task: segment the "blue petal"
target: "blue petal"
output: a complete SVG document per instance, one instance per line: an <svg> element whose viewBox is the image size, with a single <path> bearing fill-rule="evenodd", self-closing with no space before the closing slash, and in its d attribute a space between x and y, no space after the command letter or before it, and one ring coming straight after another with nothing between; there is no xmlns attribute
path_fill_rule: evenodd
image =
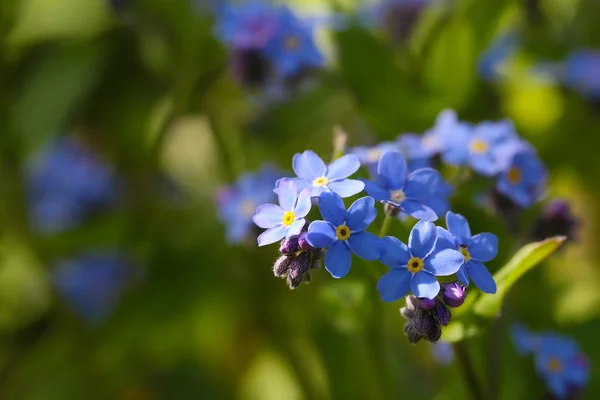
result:
<svg viewBox="0 0 600 400"><path fill-rule="evenodd" d="M342 278L349 272L351 265L351 252L344 242L339 240L335 242L327 249L324 262L326 270L335 278Z"/></svg>
<svg viewBox="0 0 600 400"><path fill-rule="evenodd" d="M380 258L380 261L391 268L398 268L402 266L406 266L410 258L410 254L407 246L395 237L390 236L386 236L381 239L382 247L382 254Z"/></svg>
<svg viewBox="0 0 600 400"><path fill-rule="evenodd" d="M400 152L393 151L385 152L379 161L377 169L378 180L388 189L393 190L401 189L405 184L407 172L407 166L406 161Z"/></svg>
<svg viewBox="0 0 600 400"><path fill-rule="evenodd" d="M441 227L436 227L437 234L438 238L436 244L436 250L439 251L446 249L451 249L456 250L458 246L456 245L454 237L445 229Z"/></svg>
<svg viewBox="0 0 600 400"><path fill-rule="evenodd" d="M453 213L449 211L446 215L446 224L449 231L458 241L458 244L469 244L471 237L471 233L469 225L466 219L462 215Z"/></svg>
<svg viewBox="0 0 600 400"><path fill-rule="evenodd" d="M429 168L421 168L408 175L408 176L404 191L407 197L411 199L425 200L429 198L439 183L440 179L440 175L436 170Z"/></svg>
<svg viewBox="0 0 600 400"><path fill-rule="evenodd" d="M500 172L500 165L491 154L485 154L481 155L473 156L470 159L470 164L473 170L485 176L493 176Z"/></svg>
<svg viewBox="0 0 600 400"><path fill-rule="evenodd" d="M295 207L293 211L296 218L302 218L306 216L310 211L312 205L311 198L311 189L303 189L298 197Z"/></svg>
<svg viewBox="0 0 600 400"><path fill-rule="evenodd" d="M364 189L364 184L362 181L351 179L343 179L345 180L331 182L327 185L329 189L333 192L337 193L343 198L350 197L359 193Z"/></svg>
<svg viewBox="0 0 600 400"><path fill-rule="evenodd" d="M405 268L401 268L397 269L393 269L389 271L381 277L377 284L377 289L380 294L382 301L387 302L392 302L405 296L410 291L411 273Z"/></svg>
<svg viewBox="0 0 600 400"><path fill-rule="evenodd" d="M481 233L472 237L471 243L468 248L470 254L472 258L482 262L486 262L492 260L497 255L498 249L498 237L491 233Z"/></svg>
<svg viewBox="0 0 600 400"><path fill-rule="evenodd" d="M372 197L377 201L382 201L390 199L390 191L379 184L373 181L367 180L363 180L365 186L364 189L367 194Z"/></svg>
<svg viewBox="0 0 600 400"><path fill-rule="evenodd" d="M516 323L511 326L510 331L511 336L516 349L519 354L524 355L530 354L534 351L536 344L536 337L533 333L520 324Z"/></svg>
<svg viewBox="0 0 600 400"><path fill-rule="evenodd" d="M287 227L286 236L287 237L295 236L300 234L306 222L304 218L299 218L294 221L291 225Z"/></svg>
<svg viewBox="0 0 600 400"><path fill-rule="evenodd" d="M345 206L341 197L337 194L333 192L325 192L320 195L318 199L318 203L319 209L321 214L324 219L332 224L336 227L344 224L346 216L346 211Z"/></svg>
<svg viewBox="0 0 600 400"><path fill-rule="evenodd" d="M407 214L414 218L426 221L434 221L438 219L438 217L434 210L428 206L418 201L414 200L406 200L401 203L401 209Z"/></svg>
<svg viewBox="0 0 600 400"><path fill-rule="evenodd" d="M477 261L472 260L467 263L467 267L468 273L471 279L476 285L479 289L485 293L492 294L496 293L496 284L492 276L485 266L481 263Z"/></svg>
<svg viewBox="0 0 600 400"><path fill-rule="evenodd" d="M327 187L319 186L312 186L314 187L310 187L311 193L311 197L314 198L318 198L321 194L326 192L330 192L330 191Z"/></svg>
<svg viewBox="0 0 600 400"><path fill-rule="evenodd" d="M279 204L284 211L292 211L297 199L297 191L295 183L291 180L287 179L282 179L279 184L278 191Z"/></svg>
<svg viewBox="0 0 600 400"><path fill-rule="evenodd" d="M463 264L456 274L458 279L463 285L468 286L470 281L469 278L466 264Z"/></svg>
<svg viewBox="0 0 600 400"><path fill-rule="evenodd" d="M456 273L464 263L464 256L458 251L450 249L446 249L439 252L435 252L426 258L424 268L436 276L448 276Z"/></svg>
<svg viewBox="0 0 600 400"><path fill-rule="evenodd" d="M371 261L376 260L380 258L382 251L381 239L377 236L369 232L363 231L356 233L352 233L348 240L348 244L352 252L359 257Z"/></svg>
<svg viewBox="0 0 600 400"><path fill-rule="evenodd" d="M305 179L311 182L317 178L324 176L326 172L326 165L317 154L310 150L306 150L304 153L300 154L299 153L294 155L292 162L293 169L297 176Z"/></svg>
<svg viewBox="0 0 600 400"><path fill-rule="evenodd" d="M564 398L567 394L568 390L568 386L566 382L561 375L548 375L544 378L546 378L546 382L551 392L558 398Z"/></svg>
<svg viewBox="0 0 600 400"><path fill-rule="evenodd" d="M306 238L308 242L312 247L317 248L325 248L331 245L336 239L336 235L334 227L332 227L330 223L325 221L315 221L310 224Z"/></svg>
<svg viewBox="0 0 600 400"><path fill-rule="evenodd" d="M274 193L278 194L279 192L279 186L282 180L286 179L292 181L293 181L296 186L297 191L300 191L306 188L310 188L312 185L312 181L308 181L302 178L281 178L283 179L278 179L275 184L275 188L273 190ZM253 187L251 190L254 189Z"/></svg>
<svg viewBox="0 0 600 400"><path fill-rule="evenodd" d="M363 231L373 222L377 215L377 211L374 206L374 199L371 197L362 197L354 202L349 208L347 212L347 225L351 230L353 232Z"/></svg>
<svg viewBox="0 0 600 400"><path fill-rule="evenodd" d="M413 274L410 286L415 296L422 298L434 299L439 293L440 289L440 285L434 276L425 271L420 271L420 272Z"/></svg>
<svg viewBox="0 0 600 400"><path fill-rule="evenodd" d="M424 258L431 253L434 248L437 238L436 226L432 222L426 221L419 221L413 228L410 233L408 246L412 255L423 259Z"/></svg>
<svg viewBox="0 0 600 400"><path fill-rule="evenodd" d="M253 217L254 223L261 228L268 229L282 223L284 215L284 213L281 207L273 204L263 204L257 208L256 213Z"/></svg>
<svg viewBox="0 0 600 400"><path fill-rule="evenodd" d="M337 180L346 178L355 173L360 167L360 162L357 156L353 154L347 154L332 162L327 168L326 177L330 180Z"/></svg>
<svg viewBox="0 0 600 400"><path fill-rule="evenodd" d="M274 243L283 239L286 235L287 227L283 225L279 225L274 227L267 230L258 236L257 241L259 246L263 246Z"/></svg>

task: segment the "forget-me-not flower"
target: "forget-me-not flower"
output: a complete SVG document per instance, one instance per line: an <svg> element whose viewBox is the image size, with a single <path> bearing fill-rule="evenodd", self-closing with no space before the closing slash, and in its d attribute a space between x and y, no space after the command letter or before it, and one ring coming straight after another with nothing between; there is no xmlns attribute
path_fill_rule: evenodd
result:
<svg viewBox="0 0 600 400"><path fill-rule="evenodd" d="M383 154L389 151L399 151L398 142L385 141L373 146L357 146L350 149L349 153L357 156L362 166L366 168L372 176L376 176L377 165Z"/></svg>
<svg viewBox="0 0 600 400"><path fill-rule="evenodd" d="M485 293L490 293L492 294L496 292L496 284L492 276L483 263L492 260L497 255L498 247L498 240L497 236L491 233L482 233L472 236L468 222L462 215L449 212L446 215L446 223L448 230L438 227L438 240L437 247L441 249L445 248L449 248L457 250L463 255L463 261L460 269L457 273L458 279L465 285L469 285L469 278Z"/></svg>
<svg viewBox="0 0 600 400"><path fill-rule="evenodd" d="M431 162L429 154L430 153L429 149L425 149L423 145L423 136L417 134L408 133L400 135L397 139L398 150L405 158L407 162L408 170L411 171L422 168L427 168L431 167Z"/></svg>
<svg viewBox="0 0 600 400"><path fill-rule="evenodd" d="M529 207L537 201L543 193L547 177L547 172L544 165L535 152L533 148L527 146L522 148L514 154L510 163L506 169L498 176L496 187L499 192L510 199L519 206L525 208Z"/></svg>
<svg viewBox="0 0 600 400"><path fill-rule="evenodd" d="M440 178L439 174L436 170L429 168L423 168L409 173L405 159L400 152L391 151L384 154L378 164L376 181L365 180L365 191L376 200L393 205L402 212L418 219L429 220L436 220L438 217L433 209L426 204L433 195L432 191L438 183Z"/></svg>
<svg viewBox="0 0 600 400"><path fill-rule="evenodd" d="M507 74L506 73L507 63L515 52L516 51L519 40L518 36L513 33L506 33L495 41L479 58L477 67L479 76L484 80L492 82L497 80Z"/></svg>
<svg viewBox="0 0 600 400"><path fill-rule="evenodd" d="M600 51L583 49L575 51L568 56L564 63L564 69L563 80L565 85L587 97L593 99L600 99Z"/></svg>
<svg viewBox="0 0 600 400"><path fill-rule="evenodd" d="M272 4L261 1L249 1L241 3L233 3L225 1L220 4L217 9L217 18L216 35L226 44L236 50L263 49L273 38L278 27L278 9Z"/></svg>
<svg viewBox="0 0 600 400"><path fill-rule="evenodd" d="M433 299L440 293L440 285L435 276L448 276L457 272L463 263L463 257L460 252L450 249L440 249L436 248L437 234L435 225L428 221L419 221L413 228L410 234L408 246L396 238L389 236L383 238L383 253L380 259L384 264L391 268L378 282L377 287L383 301L389 302L397 300L405 296L411 289L415 296L423 298Z"/></svg>
<svg viewBox="0 0 600 400"><path fill-rule="evenodd" d="M279 184L278 196L279 202L279 206L272 204L264 204L258 207L253 219L256 225L267 230L260 235L257 240L259 247L276 242L288 236L299 235L305 224L305 217L309 212L311 208L311 195L308 189L302 190L299 195L295 183L289 179L282 179Z"/></svg>
<svg viewBox="0 0 600 400"><path fill-rule="evenodd" d="M381 239L375 235L364 230L373 222L377 214L372 197L364 197L357 200L346 210L343 200L336 192L323 192L318 199L318 204L320 212L324 220L315 221L310 224L306 239L313 248L327 248L324 261L325 267L334 278L342 278L349 272L351 265L351 255L354 254L361 258L371 261L379 258L381 254Z"/></svg>

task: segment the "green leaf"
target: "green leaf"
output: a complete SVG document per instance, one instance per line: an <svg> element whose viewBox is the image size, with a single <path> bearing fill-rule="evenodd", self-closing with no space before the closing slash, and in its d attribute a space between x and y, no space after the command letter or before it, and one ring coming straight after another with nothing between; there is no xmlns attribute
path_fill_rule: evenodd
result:
<svg viewBox="0 0 600 400"><path fill-rule="evenodd" d="M500 311L503 300L506 294L519 278L554 252L566 238L561 236L557 236L543 241L528 244L521 248L504 267L501 268L494 276L497 286L497 292L493 295L482 295L474 305L473 309L475 313L483 317L492 318L496 317Z"/></svg>

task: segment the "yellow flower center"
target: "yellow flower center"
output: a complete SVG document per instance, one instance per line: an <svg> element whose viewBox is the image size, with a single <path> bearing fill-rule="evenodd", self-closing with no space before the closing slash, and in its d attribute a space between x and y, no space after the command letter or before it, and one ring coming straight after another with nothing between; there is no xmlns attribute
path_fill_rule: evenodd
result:
<svg viewBox="0 0 600 400"><path fill-rule="evenodd" d="M290 35L285 38L284 43L285 48L289 50L295 50L299 47L300 41L298 37L294 35Z"/></svg>
<svg viewBox="0 0 600 400"><path fill-rule="evenodd" d="M469 262L471 258L471 256L466 246L462 245L459 248L459 252L463 255L464 259L465 262Z"/></svg>
<svg viewBox="0 0 600 400"><path fill-rule="evenodd" d="M255 214L257 206L256 205L253 201L249 200L246 200L240 204L239 210L242 216L248 218Z"/></svg>
<svg viewBox="0 0 600 400"><path fill-rule="evenodd" d="M336 235L339 240L348 240L351 234L350 229L345 225L340 225L336 230Z"/></svg>
<svg viewBox="0 0 600 400"><path fill-rule="evenodd" d="M322 176L314 180L313 183L314 186L325 186L327 185L329 181L327 177Z"/></svg>
<svg viewBox="0 0 600 400"><path fill-rule="evenodd" d="M400 190L395 190L390 192L390 194L391 200L392 200L396 203L401 203L404 199L405 201L406 196L402 189L398 189Z"/></svg>
<svg viewBox="0 0 600 400"><path fill-rule="evenodd" d="M372 149L368 150L367 155L367 160L370 162L374 163L380 160L381 154L382 153L380 149L374 148L376 149Z"/></svg>
<svg viewBox="0 0 600 400"><path fill-rule="evenodd" d="M408 261L407 268L411 273L416 273L422 270L424 265L422 259L415 257L413 257Z"/></svg>
<svg viewBox="0 0 600 400"><path fill-rule="evenodd" d="M485 141L481 139L474 139L469 143L469 148L472 153L479 154L483 154L487 152L489 147L488 143Z"/></svg>
<svg viewBox="0 0 600 400"><path fill-rule="evenodd" d="M550 372L557 373L561 372L561 371L563 367L561 362L555 358L552 358L548 360L547 366L550 371Z"/></svg>
<svg viewBox="0 0 600 400"><path fill-rule="evenodd" d="M289 211L285 213L283 219L283 225L288 226L289 226L294 222L295 218L295 216L293 212L291 211Z"/></svg>
<svg viewBox="0 0 600 400"><path fill-rule="evenodd" d="M518 184L521 180L522 174L520 169L516 167L512 167L508 172L507 174L507 178L510 183L514 185Z"/></svg>

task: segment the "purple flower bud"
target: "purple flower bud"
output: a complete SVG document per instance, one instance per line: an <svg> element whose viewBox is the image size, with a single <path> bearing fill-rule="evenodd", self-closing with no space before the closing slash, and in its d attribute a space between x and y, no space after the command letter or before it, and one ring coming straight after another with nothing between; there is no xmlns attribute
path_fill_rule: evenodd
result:
<svg viewBox="0 0 600 400"><path fill-rule="evenodd" d="M298 237L299 236L291 236L293 237L283 239L280 244L280 248L279 249L280 253L287 255L291 255L299 250Z"/></svg>
<svg viewBox="0 0 600 400"><path fill-rule="evenodd" d="M579 220L573 214L570 204L564 200L559 199L551 202L547 205L541 216L537 220L533 229L532 236L534 240L541 240L555 236L565 236L572 241L576 238L577 229L579 225Z"/></svg>
<svg viewBox="0 0 600 400"><path fill-rule="evenodd" d="M311 250L312 248L306 239L307 233L308 232L302 232L298 237L298 244L301 249L306 250Z"/></svg>
<svg viewBox="0 0 600 400"><path fill-rule="evenodd" d="M275 276L281 278L287 276L288 273L292 262L291 258L285 255L281 255L276 261L274 265L273 270Z"/></svg>
<svg viewBox="0 0 600 400"><path fill-rule="evenodd" d="M435 299L421 298L419 298L418 301L418 307L422 309L427 310L431 309L435 306L436 302Z"/></svg>
<svg viewBox="0 0 600 400"><path fill-rule="evenodd" d="M450 310L446 307L442 301L438 300L436 300L436 309L434 315L441 325L447 326L451 318L451 314Z"/></svg>
<svg viewBox="0 0 600 400"><path fill-rule="evenodd" d="M446 305L454 308L459 307L463 304L466 298L466 288L458 282L453 282L449 283L445 283L441 284L441 295L443 300Z"/></svg>

